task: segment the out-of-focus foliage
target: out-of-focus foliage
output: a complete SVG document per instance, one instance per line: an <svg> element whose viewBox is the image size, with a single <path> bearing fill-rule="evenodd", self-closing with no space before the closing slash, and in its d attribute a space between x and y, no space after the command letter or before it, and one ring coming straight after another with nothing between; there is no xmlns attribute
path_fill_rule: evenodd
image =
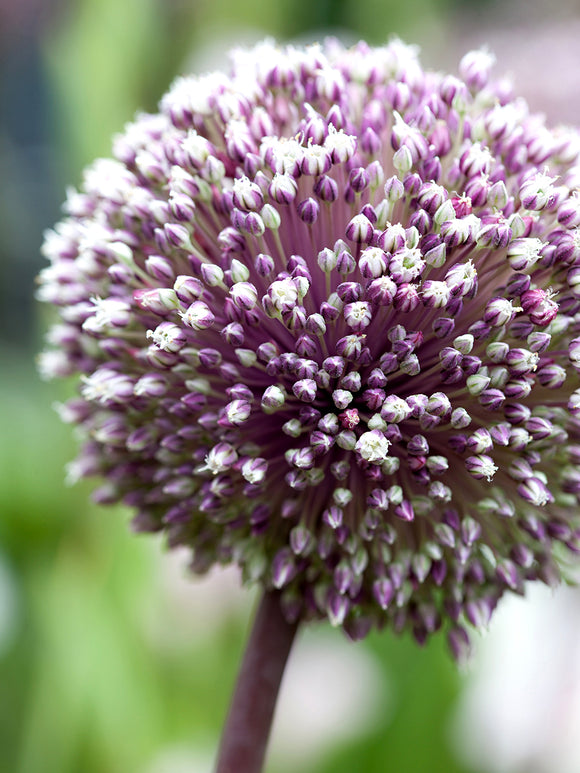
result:
<svg viewBox="0 0 580 773"><path fill-rule="evenodd" d="M57 137L67 149L65 160L72 168L68 172L78 175L78 169L98 155L110 155L111 136L139 109L153 108L156 100L175 63L172 57L167 62L166 55L172 50L169 21L162 5L156 0L97 0L80 0L71 6L52 27L44 42L46 60L55 90L55 108L53 115Z"/></svg>

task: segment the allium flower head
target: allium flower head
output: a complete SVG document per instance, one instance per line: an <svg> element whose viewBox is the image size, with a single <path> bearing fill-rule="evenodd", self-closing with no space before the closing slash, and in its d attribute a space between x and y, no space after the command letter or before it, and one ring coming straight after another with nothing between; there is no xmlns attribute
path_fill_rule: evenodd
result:
<svg viewBox="0 0 580 773"><path fill-rule="evenodd" d="M422 70L414 50L397 41L376 50L361 44L347 50L333 40L321 47L279 48L269 43L233 55L233 72L178 79L161 102L159 115L141 115L114 140L114 160L99 160L86 171L81 190L69 192L65 218L46 238L44 250L52 265L41 274L40 298L59 307L60 322L52 328L40 368L47 377L80 374L79 396L60 408L65 419L79 425L85 446L69 474L105 479L95 496L100 503L123 502L135 509L138 530L166 530L170 543L191 546L197 573L217 564L238 563L246 580L279 590L287 618L327 618L356 639L376 625L411 630L420 642L447 621L452 649L460 656L468 645L466 626L484 625L504 590L522 592L525 580L555 581L568 551L579 552L580 436L580 135L565 128L551 130L500 82L490 81L491 55L473 51L462 60L458 78Z"/></svg>

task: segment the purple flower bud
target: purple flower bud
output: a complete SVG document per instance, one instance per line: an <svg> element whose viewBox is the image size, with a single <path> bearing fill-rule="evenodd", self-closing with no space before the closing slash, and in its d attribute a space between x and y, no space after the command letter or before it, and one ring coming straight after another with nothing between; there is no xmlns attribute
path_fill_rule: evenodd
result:
<svg viewBox="0 0 580 773"><path fill-rule="evenodd" d="M292 387L292 391L297 398L305 402L313 402L316 396L317 390L316 382L312 378L307 378L295 382Z"/></svg>
<svg viewBox="0 0 580 773"><path fill-rule="evenodd" d="M469 659L471 652L471 643L469 637L464 627L456 626L447 635L449 647L454 658L459 663L464 663Z"/></svg>
<svg viewBox="0 0 580 773"><path fill-rule="evenodd" d="M293 557L291 551L286 548L282 548L276 555L272 563L272 581L275 587L279 589L287 585L294 576L296 570Z"/></svg>
<svg viewBox="0 0 580 773"><path fill-rule="evenodd" d="M301 220L308 225L315 223L319 215L320 210L320 206L314 198L311 197L299 203L297 209L298 215Z"/></svg>
<svg viewBox="0 0 580 773"><path fill-rule="evenodd" d="M502 326L509 323L515 315L517 309L515 308L510 300L503 298L495 298L488 302L483 318L485 322L493 327L498 326Z"/></svg>
<svg viewBox="0 0 580 773"><path fill-rule="evenodd" d="M400 505L397 505L394 509L394 514L399 518L404 521L408 522L413 521L415 517L414 510L411 503L407 500L403 500Z"/></svg>
<svg viewBox="0 0 580 773"><path fill-rule="evenodd" d="M329 599L327 608L330 624L335 627L342 625L350 608L350 601L344 596L331 592L329 595Z"/></svg>
<svg viewBox="0 0 580 773"><path fill-rule="evenodd" d="M536 375L537 381L543 386L552 389L558 389L563 386L566 378L566 370L560 365L553 363L548 363L538 368Z"/></svg>
<svg viewBox="0 0 580 773"><path fill-rule="evenodd" d="M532 477L520 483L517 489L519 495L526 501L536 506L543 506L552 501L553 497L547 487L539 478Z"/></svg>
<svg viewBox="0 0 580 773"><path fill-rule="evenodd" d="M428 144L426 139L420 131L408 125L399 114L395 112L395 123L391 135L391 144L396 151L402 148L406 148L409 152L414 165L420 160L428 157Z"/></svg>
<svg viewBox="0 0 580 773"><path fill-rule="evenodd" d="M556 316L558 312L558 304L552 300L547 292L539 288L536 288L522 293L521 298L521 302L523 310L529 317L531 322L542 327L548 326Z"/></svg>
<svg viewBox="0 0 580 773"><path fill-rule="evenodd" d="M412 412L411 408L405 400L394 395L388 395L385 400L381 408L381 414L382 418L391 423L397 423L407 418Z"/></svg>
<svg viewBox="0 0 580 773"><path fill-rule="evenodd" d="M386 578L377 579L373 584L373 595L382 610L386 610L389 606L394 597L394 588L392 582Z"/></svg>
<svg viewBox="0 0 580 773"><path fill-rule="evenodd" d="M326 175L323 175L317 179L313 189L316 196L322 201L326 203L333 203L338 197L339 193L338 186L335 180Z"/></svg>
<svg viewBox="0 0 580 773"><path fill-rule="evenodd" d="M372 225L366 216L362 215L357 215L351 219L346 228L345 232L348 239L356 243L370 243L373 233Z"/></svg>
<svg viewBox="0 0 580 773"><path fill-rule="evenodd" d="M184 323L195 330L201 330L206 329L212 326L215 319L215 317L205 302L200 301L196 301L190 305L185 312L180 312L180 315Z"/></svg>
<svg viewBox="0 0 580 773"><path fill-rule="evenodd" d="M467 86L473 91L480 91L488 82L491 70L495 62L495 57L484 49L477 51L472 51L464 55L459 66L459 71Z"/></svg>
<svg viewBox="0 0 580 773"><path fill-rule="evenodd" d="M507 224L501 221L492 220L491 222L485 222L490 218L482 218L482 225L476 237L476 241L480 246L498 249L507 247L512 238L512 230Z"/></svg>
<svg viewBox="0 0 580 773"><path fill-rule="evenodd" d="M343 513L342 509L333 505L325 510L322 515L322 518L325 524L329 526L333 529L337 529L341 526L343 519Z"/></svg>
<svg viewBox="0 0 580 773"><path fill-rule="evenodd" d="M393 176L386 181L384 188L386 198L392 203L394 203L402 198L404 194L404 189L403 184L397 176Z"/></svg>
<svg viewBox="0 0 580 773"><path fill-rule="evenodd" d="M366 169L361 167L351 169L348 180L350 185L356 193L360 193L368 187L370 180Z"/></svg>

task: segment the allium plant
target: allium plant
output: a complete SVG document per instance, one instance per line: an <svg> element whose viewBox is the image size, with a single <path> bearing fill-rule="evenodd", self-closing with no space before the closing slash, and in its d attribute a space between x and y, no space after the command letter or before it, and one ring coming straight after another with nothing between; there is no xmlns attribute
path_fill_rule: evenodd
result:
<svg viewBox="0 0 580 773"><path fill-rule="evenodd" d="M99 476L105 482L94 494L99 503L123 502L134 509L137 531L166 531L169 544L191 546L195 573L231 562L265 591L227 726L218 769L259 770L281 672L298 622L325 618L357 640L374 627L411 631L420 644L443 625L458 659L469 649L469 628L484 626L504 591L523 592L526 580L557 581L568 554L580 552L578 505L580 480L580 135L569 128L549 129L503 81L491 80L492 56L482 51L466 54L456 76L422 70L414 50L397 41L378 49L329 43L304 49L266 44L234 53L231 73L179 78L161 102L159 114L138 116L114 141L112 160L98 160L87 170L80 190L69 192L64 220L47 234L44 250L52 265L41 273L40 299L58 307L61 321L51 328L40 368L47 377L78 375L79 396L60 408L64 420L77 424L84 443L79 459L70 466L69 477ZM277 678L256 674L256 664L275 670Z"/></svg>

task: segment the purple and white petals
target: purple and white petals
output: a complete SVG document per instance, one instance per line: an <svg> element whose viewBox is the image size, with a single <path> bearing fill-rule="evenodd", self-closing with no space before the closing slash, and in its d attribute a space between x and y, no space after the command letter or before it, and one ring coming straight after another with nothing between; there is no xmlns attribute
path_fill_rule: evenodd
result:
<svg viewBox="0 0 580 773"><path fill-rule="evenodd" d="M166 531L170 542L193 548L193 571L206 572L214 563L238 563L247 578L280 589L289 608L306 618L325 617L355 638L374 625L411 629L419 642L451 619L450 646L459 659L470 649L466 626L485 626L500 596L532 579L551 581L557 571L553 547L580 553L580 379L580 144L572 131L565 141L491 79L492 55L473 51L460 61L460 78L422 71L415 50L395 41L382 48L326 46L281 49L270 43L234 55L233 72L178 79L163 99L157 116L140 116L114 141L115 160L99 160L86 173L81 191L70 191L64 220L46 235L43 251L51 263L40 275L39 299L58 307L60 316L38 365L44 378L79 375L79 396L59 409L65 419L79 425L86 445L68 477L98 476L106 480L95 496L103 503L122 501L136 510L135 529Z"/></svg>

